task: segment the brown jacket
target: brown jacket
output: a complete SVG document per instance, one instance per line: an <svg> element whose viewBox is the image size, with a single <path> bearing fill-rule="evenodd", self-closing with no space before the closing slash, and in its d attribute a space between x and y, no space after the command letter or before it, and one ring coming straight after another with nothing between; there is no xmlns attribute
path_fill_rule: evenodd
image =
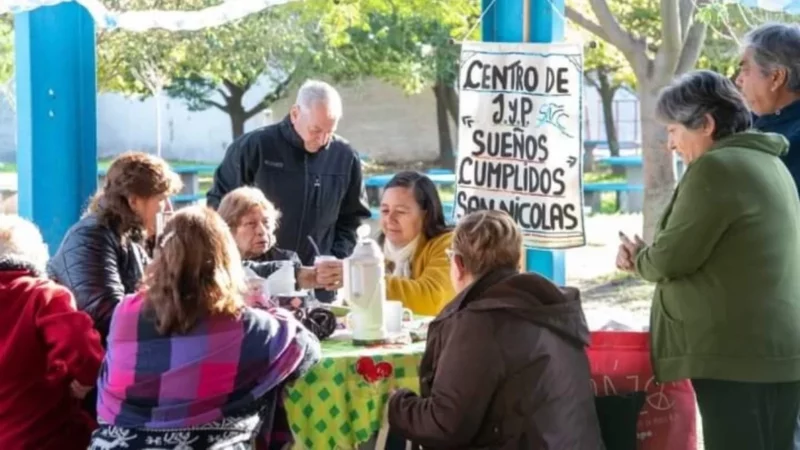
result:
<svg viewBox="0 0 800 450"><path fill-rule="evenodd" d="M514 271L498 271L484 276L456 297L429 326L427 345L420 367L421 397L402 389L389 400L389 420L391 427L410 441L430 449L601 450L603 446L595 410L588 360L584 350L590 339L577 290L562 291L544 278L534 274L519 274Z"/></svg>

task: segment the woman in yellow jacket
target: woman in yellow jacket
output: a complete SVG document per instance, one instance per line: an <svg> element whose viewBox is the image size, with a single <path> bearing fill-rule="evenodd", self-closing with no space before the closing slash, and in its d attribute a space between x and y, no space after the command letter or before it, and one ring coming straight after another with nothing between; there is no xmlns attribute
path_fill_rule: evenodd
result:
<svg viewBox="0 0 800 450"><path fill-rule="evenodd" d="M387 299L400 301L416 315L436 316L455 295L450 279L447 251L451 246L452 230L446 223L442 205L435 184L426 176L418 172L406 171L396 174L387 184L382 195L380 209L381 241L386 260L387 276Z"/></svg>

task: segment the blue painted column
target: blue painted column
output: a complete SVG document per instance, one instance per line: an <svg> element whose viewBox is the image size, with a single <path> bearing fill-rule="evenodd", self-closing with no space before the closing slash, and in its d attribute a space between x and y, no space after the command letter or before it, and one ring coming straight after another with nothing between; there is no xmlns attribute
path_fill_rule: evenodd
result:
<svg viewBox="0 0 800 450"><path fill-rule="evenodd" d="M564 21L565 5L564 0L482 0L482 8L485 12L482 22L482 33L483 41L492 42L526 42L545 43L562 41L564 37ZM555 251L535 249L527 249L526 260L526 271L539 273L560 285L566 284L565 256L564 251ZM528 20L523 20L527 16Z"/></svg>
<svg viewBox="0 0 800 450"><path fill-rule="evenodd" d="M42 8L15 15L15 53L17 94L17 153L19 208L20 215L32 220L39 226L52 255L57 248L64 234L79 218L82 210L97 186L97 139L95 31L93 19L83 7L73 1Z"/></svg>

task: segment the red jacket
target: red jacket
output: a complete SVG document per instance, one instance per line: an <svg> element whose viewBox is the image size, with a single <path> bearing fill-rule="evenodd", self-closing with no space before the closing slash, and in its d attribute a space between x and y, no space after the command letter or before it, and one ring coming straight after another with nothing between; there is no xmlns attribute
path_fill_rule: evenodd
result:
<svg viewBox="0 0 800 450"><path fill-rule="evenodd" d="M95 385L103 354L99 334L94 330L89 316L76 310L74 299L69 291L53 282L35 275L23 265L0 260L0 450L69 450L86 449L94 423L70 394L69 385L74 379L84 385Z"/></svg>

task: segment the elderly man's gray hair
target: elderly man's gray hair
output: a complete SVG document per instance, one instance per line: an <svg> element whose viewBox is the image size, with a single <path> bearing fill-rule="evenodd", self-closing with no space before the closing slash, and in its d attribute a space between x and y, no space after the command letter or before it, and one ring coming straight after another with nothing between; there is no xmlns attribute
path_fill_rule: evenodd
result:
<svg viewBox="0 0 800 450"><path fill-rule="evenodd" d="M48 258L47 247L38 228L31 222L16 215L0 214L0 260L11 260L30 264L43 275Z"/></svg>
<svg viewBox="0 0 800 450"><path fill-rule="evenodd" d="M745 50L751 50L755 64L766 74L778 69L784 69L787 73L787 88L793 92L800 92L800 25L796 24L768 23L751 31L745 36L743 44Z"/></svg>
<svg viewBox="0 0 800 450"><path fill-rule="evenodd" d="M681 124L687 128L694 130L702 128L706 123L709 115L713 118L715 129L712 137L716 140L732 134L744 131L751 127L752 116L743 99L733 83L727 78L715 72L704 70L699 70L687 73L662 90L658 101L656 113L659 119L664 122Z"/></svg>
<svg viewBox="0 0 800 450"><path fill-rule="evenodd" d="M302 110L306 112L316 105L325 105L333 118L340 118L343 112L341 96L336 89L326 82L315 80L307 80L300 88L297 95L296 104Z"/></svg>

